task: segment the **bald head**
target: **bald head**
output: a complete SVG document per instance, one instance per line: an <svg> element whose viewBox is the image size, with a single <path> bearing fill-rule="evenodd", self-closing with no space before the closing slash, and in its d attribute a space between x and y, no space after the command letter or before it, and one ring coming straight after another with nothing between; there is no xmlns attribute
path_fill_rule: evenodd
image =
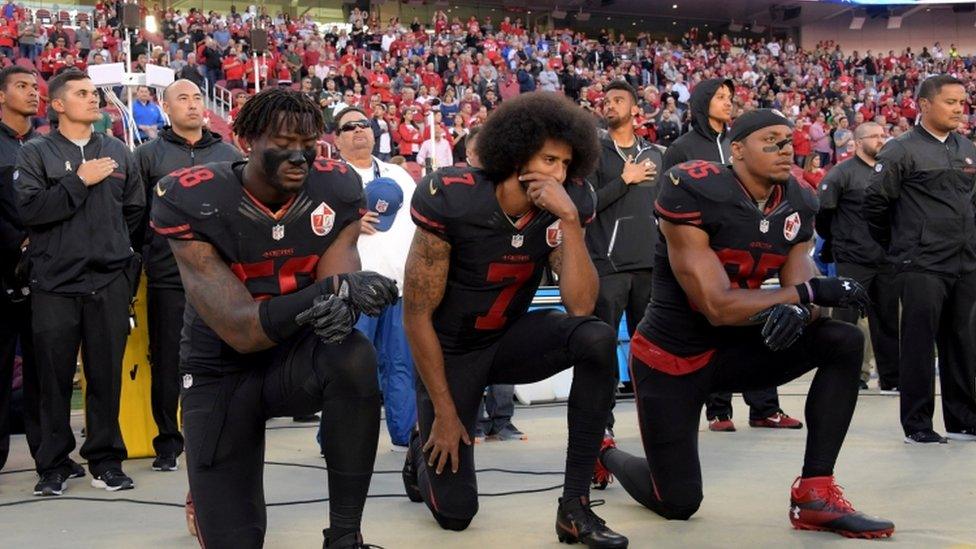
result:
<svg viewBox="0 0 976 549"><path fill-rule="evenodd" d="M163 110L169 117L174 130L185 138L190 139L199 135L204 125L204 104L202 92L196 84L186 79L180 79L166 87L162 95L161 105Z"/></svg>
<svg viewBox="0 0 976 549"><path fill-rule="evenodd" d="M163 101L169 101L178 96L178 94L183 93L192 95L195 94L202 94L200 88L193 82L187 79L180 79L175 81L166 87L163 92Z"/></svg>

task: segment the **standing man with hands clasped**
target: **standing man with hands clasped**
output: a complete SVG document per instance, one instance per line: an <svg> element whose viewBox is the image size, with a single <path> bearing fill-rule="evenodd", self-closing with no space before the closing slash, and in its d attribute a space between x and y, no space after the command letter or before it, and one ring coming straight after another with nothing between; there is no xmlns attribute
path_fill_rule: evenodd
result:
<svg viewBox="0 0 976 549"><path fill-rule="evenodd" d="M24 144L14 177L19 213L29 235L30 286L32 293L32 326L40 387L41 443L34 460L41 479L34 488L34 495L61 495L71 471L69 454L76 446L69 419L72 384L80 344L87 385L85 406L87 435L80 454L88 461L93 486L111 491L133 488L133 481L122 472L121 461L127 457L118 422L120 402L122 361L129 325L128 308L139 263L132 249L130 236L140 229L145 201L142 183L132 155L121 141L93 131L91 125L101 117L97 90L88 76L77 70L67 70L49 81L50 102L59 122L58 130Z"/></svg>
<svg viewBox="0 0 976 549"><path fill-rule="evenodd" d="M976 362L971 315L976 302L976 223L974 219L974 185L976 181L976 145L955 131L965 119L966 88L963 81L947 75L936 75L923 80L917 95L922 117L918 126L886 143L878 155L863 211L872 236L887 251L887 258L894 266L901 297L901 346L899 384L902 424L906 443L944 443L948 440L933 430L935 346L938 350L943 413L948 438L976 442Z"/></svg>

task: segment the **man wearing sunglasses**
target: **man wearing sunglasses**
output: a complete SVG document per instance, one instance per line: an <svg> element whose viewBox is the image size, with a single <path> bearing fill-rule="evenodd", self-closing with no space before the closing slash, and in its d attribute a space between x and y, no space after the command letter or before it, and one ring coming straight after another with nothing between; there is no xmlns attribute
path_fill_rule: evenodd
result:
<svg viewBox="0 0 976 549"><path fill-rule="evenodd" d="M602 452L600 461L638 502L669 520L688 520L698 509L703 497L697 441L700 412L710 392L734 392L780 385L817 368L805 405L809 431L802 475L792 485L789 517L795 529L832 531L848 537L873 538L891 536L894 524L856 512L833 480L833 468L852 417L858 394L857 382L863 354L863 334L853 325L819 317L818 306L857 308L863 314L869 300L863 288L851 279L820 277L810 255L817 199L791 177L793 124L775 110L759 109L740 116L730 128L732 166L696 160L680 164L666 172L655 207L663 239L657 244L654 277L655 296L631 343L634 388L646 460L612 447ZM778 276L780 288L761 289L764 280Z"/></svg>

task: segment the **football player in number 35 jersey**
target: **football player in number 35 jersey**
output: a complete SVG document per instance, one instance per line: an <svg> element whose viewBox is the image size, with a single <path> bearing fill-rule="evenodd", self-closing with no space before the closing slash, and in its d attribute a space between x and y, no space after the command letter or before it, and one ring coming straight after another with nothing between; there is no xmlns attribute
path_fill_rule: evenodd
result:
<svg viewBox="0 0 976 549"><path fill-rule="evenodd" d="M583 227L595 214L594 193L588 184L577 179L591 171L598 154L595 128L587 114L563 97L538 91L507 101L488 119L475 145L483 169L443 169L422 180L414 194L410 212L418 227L407 259L404 294L404 324L422 383L418 384L419 431L412 436L403 474L409 499L425 502L442 529L465 530L478 510L477 487L471 443L484 387L494 384L517 384L538 381L573 366L575 370L568 406L569 431L564 490L557 510L556 531L560 540L604 548L627 547L627 538L611 530L590 508L589 481L608 416L615 367L616 331L592 316L599 282L585 246ZM527 311L547 263L558 275L565 313L552 309Z"/></svg>
<svg viewBox="0 0 976 549"><path fill-rule="evenodd" d="M818 306L853 307L863 313L869 301L863 289L852 279L819 277L810 255L817 200L790 176L792 124L777 111L762 109L743 114L731 127L732 167L701 161L680 164L665 174L656 204L663 240L657 245L653 300L632 342L632 376L646 460L609 446L601 454L600 461L636 500L667 519L686 520L696 512L702 500L702 479L696 442L701 408L711 391L735 392L780 385L816 368L808 394L805 413L809 428L802 472L792 486L789 519L796 529L832 531L848 537L871 538L891 536L893 523L856 512L833 479L833 468L855 409L864 338L854 325L818 317ZM761 289L764 279L779 277L780 289Z"/></svg>
<svg viewBox="0 0 976 549"><path fill-rule="evenodd" d="M258 547L263 544L266 522L263 487L265 421L272 417L310 414L322 409L329 482L330 528L324 531L325 548L362 548L360 524L376 452L380 409L375 353L367 338L351 329L358 314L376 315L399 296L394 281L371 272L361 272L357 246L359 222L365 207L360 178L348 165L315 158L315 145L324 128L319 106L300 93L271 88L255 96L243 107L234 125L234 133L250 147L250 161L208 164L176 171L158 182L151 216L153 229L169 239L187 295L181 350L183 428L185 432L190 490L195 510L196 532L203 547Z"/></svg>

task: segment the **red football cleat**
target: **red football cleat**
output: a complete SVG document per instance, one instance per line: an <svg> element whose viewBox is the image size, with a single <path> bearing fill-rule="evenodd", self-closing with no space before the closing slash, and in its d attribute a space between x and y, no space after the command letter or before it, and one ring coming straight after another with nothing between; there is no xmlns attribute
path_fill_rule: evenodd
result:
<svg viewBox="0 0 976 549"><path fill-rule="evenodd" d="M709 430L715 432L735 432L736 430L734 423L729 417L724 416L720 416L709 420Z"/></svg>
<svg viewBox="0 0 976 549"><path fill-rule="evenodd" d="M195 509L191 494L188 491L185 502L185 514L187 526L190 535L198 539L199 540L198 531L196 521ZM201 548L203 545L201 540L201 542Z"/></svg>
<svg viewBox="0 0 976 549"><path fill-rule="evenodd" d="M758 420L754 420L750 419L749 423L751 427L762 428L787 429L801 429L804 425L800 420L795 419L780 411L768 417Z"/></svg>
<svg viewBox="0 0 976 549"><path fill-rule="evenodd" d="M833 532L849 538L873 539L877 538L890 537L894 531L894 524L890 521L872 516L856 511L844 497L841 487L835 484L833 476L825 477L799 478L792 484L789 517L794 529Z"/></svg>
<svg viewBox="0 0 976 549"><path fill-rule="evenodd" d="M604 490L613 480L613 475L603 464L601 460L604 452L611 448L616 448L615 442L613 438L605 435L595 464L592 482L594 489Z"/></svg>

